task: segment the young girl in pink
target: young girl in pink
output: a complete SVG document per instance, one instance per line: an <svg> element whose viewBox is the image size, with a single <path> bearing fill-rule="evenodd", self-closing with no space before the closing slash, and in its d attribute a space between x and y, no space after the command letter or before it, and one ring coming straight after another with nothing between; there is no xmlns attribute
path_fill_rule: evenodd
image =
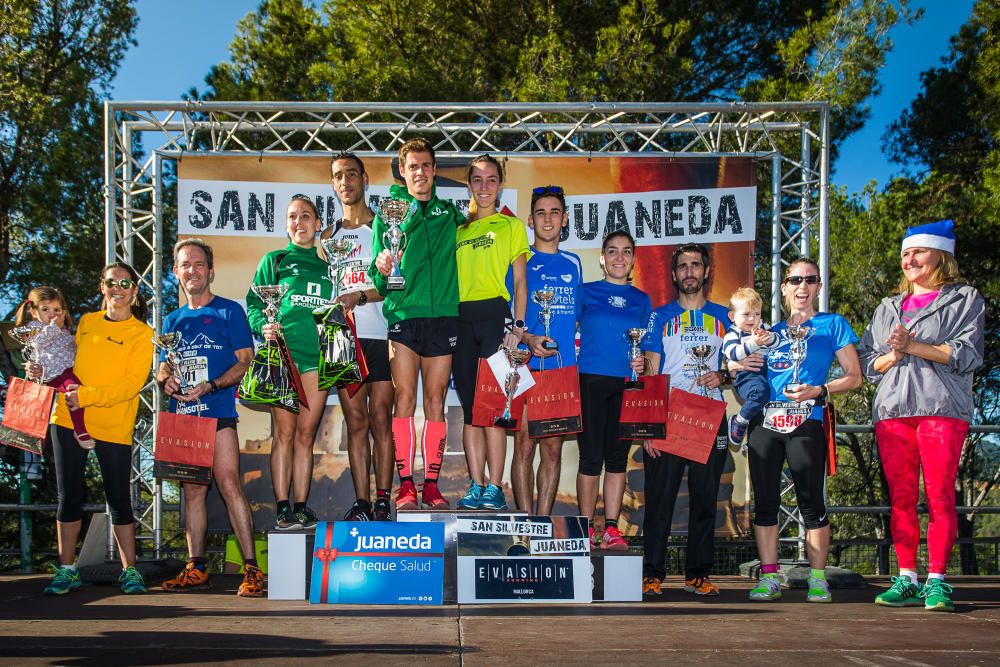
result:
<svg viewBox="0 0 1000 667"><path fill-rule="evenodd" d="M30 361L41 367L41 381L59 391L66 392L70 385L79 385L80 381L73 372L76 350L76 344L71 329L73 322L65 299L58 289L42 285L31 290L17 312L15 326L40 329L31 342L35 353ZM94 441L87 431L84 420L84 408L70 411L76 439L83 449L94 449Z"/></svg>

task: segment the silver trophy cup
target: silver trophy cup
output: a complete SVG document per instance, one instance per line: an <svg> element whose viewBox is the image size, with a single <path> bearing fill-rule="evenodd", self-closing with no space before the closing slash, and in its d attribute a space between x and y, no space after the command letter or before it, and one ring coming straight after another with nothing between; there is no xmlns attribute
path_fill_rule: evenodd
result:
<svg viewBox="0 0 1000 667"><path fill-rule="evenodd" d="M716 352L716 347L708 344L702 344L690 347L686 351L687 355L695 362L695 376L689 387L692 393L699 393L704 396L709 397L709 390L704 386L697 385L697 379L706 373L710 370L706 360Z"/></svg>
<svg viewBox="0 0 1000 667"><path fill-rule="evenodd" d="M282 299L289 289L288 285L282 284L275 285L251 285L251 290L265 305L263 313L267 319L268 324L273 324L278 322L278 316ZM268 346L270 345L270 341L268 341Z"/></svg>
<svg viewBox="0 0 1000 667"><path fill-rule="evenodd" d="M800 377L801 365L805 361L807 354L807 348L806 341L816 332L814 327L799 325L791 325L786 328L787 335L791 342L789 352L789 356L792 366L793 373L791 383L788 385L792 390L800 384Z"/></svg>
<svg viewBox="0 0 1000 667"><path fill-rule="evenodd" d="M550 329L553 316L551 308L551 302L555 295L555 291L548 287L542 289L536 290L532 293L532 301L539 306L538 320L542 324L545 337L551 338L551 334ZM546 341L543 345L544 349L551 350L558 350L558 342L554 340Z"/></svg>
<svg viewBox="0 0 1000 667"><path fill-rule="evenodd" d="M628 358L630 363L642 356L640 346L647 334L647 329L643 328L630 328L625 330L624 334L624 338L628 344ZM625 389L635 391L643 388L643 383L639 378L637 371L633 368L631 372L631 379L625 382Z"/></svg>
<svg viewBox="0 0 1000 667"><path fill-rule="evenodd" d="M511 368L504 378L505 404L503 415L495 420L495 425L505 428L515 428L516 420L512 418L511 411L512 402L520 380L519 369L531 356L529 351L522 349L504 347L503 350Z"/></svg>
<svg viewBox="0 0 1000 667"><path fill-rule="evenodd" d="M180 331L153 334L152 341L155 347L165 353L166 360L171 369L172 377L178 382L180 394L186 394L192 388L180 370L181 360L178 350L183 341L183 336ZM200 399L196 399L197 403L196 409L199 416L202 408Z"/></svg>
<svg viewBox="0 0 1000 667"><path fill-rule="evenodd" d="M383 235L383 245L390 250L393 260L392 270L387 278L387 289L393 291L405 289L405 279L400 272L399 261L399 252L406 246L406 234L401 227L411 208L411 204L405 201L389 197L382 199L378 207L380 216L387 226L387 230Z"/></svg>
<svg viewBox="0 0 1000 667"><path fill-rule="evenodd" d="M36 338L42 331L42 326L32 325L27 325L13 328L8 334L22 346L22 358L26 362L38 363L39 357ZM35 380L36 383L42 384L44 375L44 367L42 371Z"/></svg>
<svg viewBox="0 0 1000 667"><path fill-rule="evenodd" d="M339 296L343 278L346 260L355 251L357 244L353 239L323 239L321 244L327 256L328 268L328 274L333 286L330 306L334 304Z"/></svg>

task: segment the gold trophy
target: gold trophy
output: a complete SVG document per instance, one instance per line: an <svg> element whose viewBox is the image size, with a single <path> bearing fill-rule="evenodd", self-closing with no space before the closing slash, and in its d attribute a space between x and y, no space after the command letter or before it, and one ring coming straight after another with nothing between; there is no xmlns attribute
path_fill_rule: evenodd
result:
<svg viewBox="0 0 1000 667"><path fill-rule="evenodd" d="M686 351L687 355L695 362L696 369L695 376L689 388L693 393L699 393L704 396L709 397L709 390L704 386L699 386L697 383L698 378L710 371L707 360L710 356L716 352L716 347L708 344L702 344L690 347Z"/></svg>
<svg viewBox="0 0 1000 667"><path fill-rule="evenodd" d="M538 314L538 318L543 327L544 337L551 338L550 328L552 320L551 302L555 295L554 289L547 287L537 290L532 293L532 301L538 305L540 309ZM543 348L549 350L558 350L558 342L554 340L543 342Z"/></svg>
<svg viewBox="0 0 1000 667"><path fill-rule="evenodd" d="M512 349L504 347L502 348L511 368L504 378L505 402L505 409L503 415L495 420L495 425L508 429L516 427L517 421L511 416L511 405L520 380L519 369L531 356L529 351L516 348Z"/></svg>
<svg viewBox="0 0 1000 667"><path fill-rule="evenodd" d="M630 328L625 330L624 337L629 344L628 355L630 363L642 356L640 346L647 334L647 329L643 328ZM633 368L631 372L631 379L625 382L625 390L634 391L643 389L643 383L639 378L637 371Z"/></svg>
<svg viewBox="0 0 1000 667"><path fill-rule="evenodd" d="M391 291L397 291L405 288L405 279L400 272L399 261L399 252L406 246L406 234L401 228L413 205L403 200L388 197L381 200L378 208L380 216L388 228L382 238L384 246L389 249L392 255L393 263L392 269L387 279L387 289Z"/></svg>

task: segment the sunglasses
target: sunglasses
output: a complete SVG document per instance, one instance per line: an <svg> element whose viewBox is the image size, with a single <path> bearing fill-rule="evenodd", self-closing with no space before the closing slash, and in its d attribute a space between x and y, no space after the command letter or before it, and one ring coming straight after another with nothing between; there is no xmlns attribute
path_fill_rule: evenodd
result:
<svg viewBox="0 0 1000 667"><path fill-rule="evenodd" d="M817 275L810 275L808 276L790 276L784 279L786 283L797 286L804 282L810 285L814 285L820 283L820 277Z"/></svg>
<svg viewBox="0 0 1000 667"><path fill-rule="evenodd" d="M130 289L137 284L129 279L115 279L107 278L100 281L107 288L119 287L124 290Z"/></svg>
<svg viewBox="0 0 1000 667"><path fill-rule="evenodd" d="M532 190L532 194L537 196L550 195L560 196L564 195L564 189L560 186L549 185L547 186L537 187Z"/></svg>

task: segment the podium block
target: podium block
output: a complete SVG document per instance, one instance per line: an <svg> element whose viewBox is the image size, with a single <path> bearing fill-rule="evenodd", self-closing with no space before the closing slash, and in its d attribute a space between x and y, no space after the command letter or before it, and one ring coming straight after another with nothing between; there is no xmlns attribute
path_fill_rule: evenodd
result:
<svg viewBox="0 0 1000 667"><path fill-rule="evenodd" d="M599 550L591 553L593 588L593 601L641 602L642 598L641 586L642 576L642 557L628 552L619 552Z"/></svg>
<svg viewBox="0 0 1000 667"><path fill-rule="evenodd" d="M268 554L269 562L272 566L268 575L267 590L269 600L304 600L308 598L308 583L307 578L310 571L315 537L313 530L284 532L272 531L268 533Z"/></svg>

